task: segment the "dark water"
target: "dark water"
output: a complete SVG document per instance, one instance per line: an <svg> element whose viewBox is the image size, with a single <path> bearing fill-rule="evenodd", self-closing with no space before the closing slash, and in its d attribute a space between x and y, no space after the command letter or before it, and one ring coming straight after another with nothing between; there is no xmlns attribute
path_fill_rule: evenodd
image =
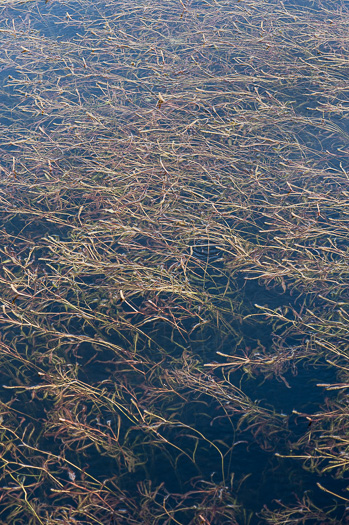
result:
<svg viewBox="0 0 349 525"><path fill-rule="evenodd" d="M118 482L122 489L136 494L137 483L151 480L153 487L164 484L170 501L178 494L191 493L196 483L211 483L236 496L240 510L238 523L267 523L260 513L264 506L278 509L278 501L285 505L293 505L307 494L320 509L330 508L335 500L339 504L332 515L340 521L345 519L346 512L343 501L317 487L318 481L332 492L343 495L347 484L347 473L335 477L329 472L321 474L299 459L281 456L304 455L307 448L302 439L313 439L309 430L312 418L335 402L338 392L318 385L340 382L338 367L328 365L329 355L296 359L312 338L318 335L314 326L307 326L308 333L297 333L281 328L269 320L250 316L259 313L256 304L279 312L286 307L303 313L308 308L331 310L318 293L292 284L291 280L271 285L257 279L252 269L236 269L230 246L223 237L217 242L203 235L204 226L197 235L198 222L193 221L193 234L190 240L164 236L169 246L176 246L178 258L189 257L187 269L194 283L224 310L221 332L212 320L200 329L194 329L191 318L185 318L178 331L160 319L143 326L140 338L141 356L170 377L175 377L184 365L184 354L197 363L195 373L209 374L232 395L238 389L261 409L266 419L254 426L253 420L244 419L244 409L233 410L228 398L217 399L209 393L209 376L203 375L206 389L200 392L184 382L171 400L151 399L150 405L169 418L180 419L181 424L164 429L163 434L167 441L186 451L195 449L199 434L205 438L195 452L195 462L182 453L177 457L170 445L157 448L140 440L141 430L132 420L121 434L142 464L138 469L121 469L118 460L90 447L87 452L76 452L73 447L66 453L69 461L85 467L99 482L121 472ZM15 159L20 159L28 129L44 129L40 141L47 141L58 132L64 137L64 146L52 145L51 163L59 165L62 173L77 174L77 179L87 181L97 173L100 160L93 139L85 142L83 131L79 145L69 141L70 125L78 131L83 114L100 110L105 119L111 117L113 122L108 130L100 128L95 140L116 135L113 139L123 141L122 156L136 155L129 148L134 141L141 141L142 133L137 127L137 111L153 107L156 102L161 110L161 98L157 99L159 91L166 97L169 84L167 77L159 79L152 64L144 64L139 57L139 49L128 50L125 41L143 37L143 31L148 31L146 39L155 48L162 46L171 54L179 53L181 60L173 59L176 74L190 69L190 54L195 54L195 62L205 69L207 56L197 51L198 28L192 36L182 35L182 14L171 24L171 33L167 33L166 25L171 15L166 11L161 19L161 4L152 12L152 5L136 4L123 14L117 2L88 4L71 2L27 3L2 6L2 28L14 28L0 74L1 91L0 104L2 109L0 123L4 134L0 144L4 168L9 177L1 182L15 204L25 195L27 206L34 204L26 184L16 173ZM314 79L312 71L301 71L292 84L281 80L280 94L268 93L268 83L276 72L266 59L264 71L268 81L253 78L259 58L248 57L245 48L229 64L231 74L251 76L250 95L257 89L261 98L277 96L279 103L292 108L297 118L289 125L287 115L283 124L294 144L285 158L283 148L266 149L264 144L257 145L255 150L243 150L243 143L250 130L241 134L242 167L248 168L259 161L264 172L281 162L297 162L306 157L310 169L327 170L326 191L331 191L331 172L348 167L347 142L349 131L346 113L331 117L331 128L321 128L316 120L319 116L318 106L331 98L327 92L314 95L319 88ZM134 392L143 396L142 410L147 410L146 395L149 384L161 387L160 374L140 382L140 373L133 372L110 350L97 348L92 339L100 338L131 351L133 345L138 348L131 332L105 329L102 321L86 321L77 317L68 322L61 318L62 304L53 302L44 309L52 325L75 336L83 334L89 340L76 347L58 349L57 366L69 371L78 366L77 378L88 385L103 388L111 396L117 385L124 385L128 403ZM65 207L61 210L62 225L33 217L29 220L16 216L10 217L4 203L2 213L7 220L1 227L12 245L40 237L42 242L36 256L44 275L51 275L52 263L49 259L48 235L66 243L79 242L79 232L74 230L70 216L94 201L95 194L105 191L97 188L86 197L76 187L65 195ZM195 190L199 191L201 176L203 192L196 203L188 190L179 196L180 200L188 199L188 211L204 208L206 201L220 205L231 197L217 185L207 194L209 177L214 173L228 175L232 170L225 153L231 145L231 138L213 139L209 147L223 152L218 162L210 166L207 161L207 174L198 174ZM249 242L273 244L272 214L268 218L257 210L266 204L265 194L257 190L246 199L255 206L255 214L250 224L244 217L224 217L224 227ZM117 245L108 239L95 251L101 254L112 246L116 258L123 258L125 266L138 258L159 267L160 263L154 256L155 250L163 251L166 268L176 263L175 256L167 256L157 237L140 233L132 238L128 247L124 247L122 235ZM199 108L192 117L214 126L230 126L227 116L238 119L240 114L256 111L256 119L261 118L256 109L256 101L247 99L246 90L235 112L228 112L228 95L217 95L217 109ZM101 74L99 79L114 101L120 96L123 101L122 111L106 105L96 79L83 81L75 90L66 90L66 75L74 75L74 67L83 60L98 64ZM348 16L344 4L305 2L284 4L292 16L301 18L307 12L312 20L336 17L337 21ZM280 370L243 366L231 371L229 366L217 366L228 361L226 356L262 356L268 362L281 348L293 356ZM24 391L13 401L10 390L3 389L2 403L11 403L19 413L23 404L31 404L31 418L37 418L44 425L53 404L52 399L30 399L30 394ZM76 277L76 285L92 294L86 303L91 312L104 313L103 306L97 294L105 285L107 270ZM196 91L214 91L221 81L225 91L242 89L238 79L224 85L225 80L213 78L221 75L228 55L217 51L213 65ZM202 32L233 30L231 26L211 27L205 20L206 15L214 23L216 9L231 10L229 3L188 2L183 9L199 9L198 21L202 26ZM117 434L118 418L111 406L95 409L90 398L87 412L91 409L89 424ZM132 300L125 300L119 295L107 313L112 319L133 314L134 310L145 308L144 295L132 296ZM42 78L48 87L62 79L62 105L54 108L48 117L40 107L39 97L50 99L50 93L39 91ZM119 25L124 21L126 36L111 59L110 43L104 32L107 19ZM52 41L51 51L44 66L37 57L30 63L26 46L31 47L30 38ZM34 184L47 185L47 211L52 207L46 159L36 160L35 169L38 182ZM323 220L319 243L326 249L332 246L327 230L329 222L324 212L317 224ZM190 145L198 139L193 130L183 147L183 158L189 167L196 160L191 155ZM300 41L297 49L292 48L288 59L302 62L311 51ZM1 383L12 386L21 382L15 364L11 373L4 371ZM45 446L55 454L60 455L59 438L50 439L54 431L45 437ZM245 12L236 25L253 23L253 7L246 3ZM330 39L311 52L316 56L332 52L334 45ZM20 355L30 355L35 349L34 343L17 342ZM30 368L23 374L28 384L38 383L37 368ZM165 212L159 219L154 201L154 232L167 220ZM172 123L160 120L148 126L170 131ZM284 199L288 206L297 204L298 195L288 195L286 186ZM121 76L120 85L116 87L108 84L111 73ZM187 507L199 504L200 496L188 495ZM82 219L99 225L98 211ZM311 237L303 245L316 256L316 248ZM71 118L64 112L64 97L73 106ZM177 523L189 523L187 514L181 510ZM53 68L54 57L64 49L66 54ZM212 443L218 443L225 456L222 470L220 454ZM338 245L345 250L347 239L338 234ZM66 296L73 303L77 294L71 289ZM12 327L8 333L17 338L20 328ZM341 62L343 83L348 72L346 65ZM346 88L340 86L343 103L346 107ZM58 295L65 285L58 280L55 289ZM45 347L44 336L38 336L38 348ZM296 265L300 255L296 245L293 257ZM163 309L171 298L163 292ZM227 518L218 518L211 523L228 523ZM142 227L130 217L130 223L134 228ZM185 111L193 111L195 101L189 104ZM305 146L301 154L297 149L297 142ZM69 46L72 41L80 45L78 50ZM275 187L283 187L282 174ZM270 202L279 200L270 191ZM156 523L168 523L166 515ZM151 164L143 152L140 159ZM24 96L26 77L28 81L28 92ZM337 219L336 214L329 211L332 221ZM306 185L300 174L299 186ZM316 517L303 523L316 523ZM156 134L151 147L156 148ZM113 523L102 518L99 523ZM144 18L148 11L151 23ZM205 525L209 521L194 521ZM159 51L160 66L164 67ZM82 523L90 523L88 516ZM332 9L332 15L323 15ZM19 103L18 89L22 91ZM173 111L182 111L179 105ZM95 174L90 165L96 165ZM155 23L151 16L159 17ZM187 309L193 307L188 300ZM282 45L287 48L287 38ZM340 401L345 404L345 394ZM149 145L149 157L153 154ZM129 202L133 198L131 188ZM316 436L322 431L316 428Z"/></svg>

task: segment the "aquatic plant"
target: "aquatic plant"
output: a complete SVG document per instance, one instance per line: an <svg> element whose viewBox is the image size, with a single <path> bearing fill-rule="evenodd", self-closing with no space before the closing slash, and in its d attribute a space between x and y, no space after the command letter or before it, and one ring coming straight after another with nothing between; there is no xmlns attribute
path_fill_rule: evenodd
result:
<svg viewBox="0 0 349 525"><path fill-rule="evenodd" d="M0 44L3 49L0 102L1 119L0 214L1 433L2 487L0 514L3 524L148 524L343 523L348 502L346 480L348 465L348 254L347 7L332 1L300 6L281 2L209 0L141 2L20 2L1 2ZM301 396L285 414L275 399L297 389L296 378L312 370L316 403ZM269 472L284 473L284 493L263 490ZM258 479L253 458L260 462L261 473Z"/></svg>

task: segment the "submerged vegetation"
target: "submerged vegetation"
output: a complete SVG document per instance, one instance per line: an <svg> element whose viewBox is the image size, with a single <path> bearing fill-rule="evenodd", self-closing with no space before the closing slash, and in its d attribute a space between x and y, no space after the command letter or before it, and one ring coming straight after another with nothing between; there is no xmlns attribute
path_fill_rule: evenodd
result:
<svg viewBox="0 0 349 525"><path fill-rule="evenodd" d="M1 472L0 521L13 524L146 525L298 524L345 523L349 501L348 338L349 209L348 142L349 11L338 2L315 2L298 6L276 0L153 0L24 2L1 0L1 81L0 246Z"/></svg>

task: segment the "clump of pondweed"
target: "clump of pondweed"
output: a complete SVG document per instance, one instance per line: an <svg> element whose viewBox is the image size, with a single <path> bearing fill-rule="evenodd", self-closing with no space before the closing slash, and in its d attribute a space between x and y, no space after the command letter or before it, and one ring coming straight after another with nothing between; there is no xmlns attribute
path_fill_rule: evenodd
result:
<svg viewBox="0 0 349 525"><path fill-rule="evenodd" d="M69 3L64 5L25 3L25 17L18 2L4 4L0 40L7 50L2 88L1 265L0 281L2 338L1 357L4 389L3 456L5 492L1 507L18 523L96 522L101 523L232 523L239 514L235 499L224 487L230 476L232 450L246 428L262 447L272 450L279 442L298 442L297 454L313 471L346 474L346 396L326 404L316 413L300 411L310 424L300 439L293 439L287 417L244 393L244 377L279 378L287 388L286 372L297 373L300 363L341 371L340 383L326 384L329 392L346 392L347 382L343 375L347 365L348 276L346 84L346 12L330 2L314 10L270 2L238 3L214 0L199 4L172 1L164 3L113 4ZM304 519L322 521L325 511L308 501ZM264 516L264 520L301 519L287 504L279 514ZM188 492L186 484L197 476L207 488ZM208 486L213 469L222 481ZM176 478L171 489L158 477ZM158 473L159 460L173 474ZM338 502L346 501L345 494L334 493ZM216 425L223 429L221 436L213 433Z"/></svg>

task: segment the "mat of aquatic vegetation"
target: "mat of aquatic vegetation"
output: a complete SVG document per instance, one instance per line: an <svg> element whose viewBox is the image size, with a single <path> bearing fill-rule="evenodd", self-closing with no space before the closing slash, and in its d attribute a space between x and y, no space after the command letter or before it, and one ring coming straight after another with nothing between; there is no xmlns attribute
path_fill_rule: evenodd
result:
<svg viewBox="0 0 349 525"><path fill-rule="evenodd" d="M0 245L1 473L0 520L13 524L145 524L149 525L294 524L345 523L347 518L349 449L348 426L348 226L349 212L348 163L348 10L345 2L303 2L207 0L35 1L0 0L0 151Z"/></svg>

